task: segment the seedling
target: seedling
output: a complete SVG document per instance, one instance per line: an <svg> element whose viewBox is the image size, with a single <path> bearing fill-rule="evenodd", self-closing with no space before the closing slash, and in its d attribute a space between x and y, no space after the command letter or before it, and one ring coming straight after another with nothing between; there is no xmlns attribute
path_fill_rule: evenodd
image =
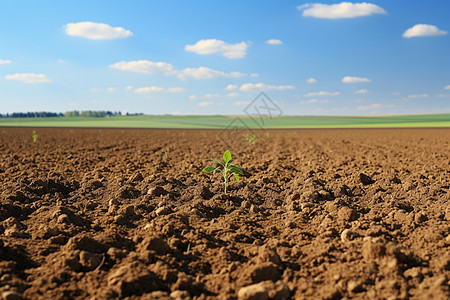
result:
<svg viewBox="0 0 450 300"><path fill-rule="evenodd" d="M35 143L37 142L38 138L38 136L35 131L33 131L33 135L32 136L34 144Z"/></svg>
<svg viewBox="0 0 450 300"><path fill-rule="evenodd" d="M231 154L229 150L226 150L224 154L223 155L223 163L219 161L212 159L210 159L220 165L217 167L207 167L202 170L203 172L208 173L212 172L219 171L221 170L224 180L224 193L227 194L227 189L228 181L233 174L236 181L237 182L239 182L239 174L243 175L243 173L242 169L241 169L236 166L231 164L233 160Z"/></svg>
<svg viewBox="0 0 450 300"><path fill-rule="evenodd" d="M252 134L250 137L250 134L246 133L248 134L245 134L243 135L247 142L250 143L254 143L256 142L258 138L257 138L256 134Z"/></svg>
<svg viewBox="0 0 450 300"><path fill-rule="evenodd" d="M186 252L189 253L191 245L190 242L187 247L187 248Z"/></svg>

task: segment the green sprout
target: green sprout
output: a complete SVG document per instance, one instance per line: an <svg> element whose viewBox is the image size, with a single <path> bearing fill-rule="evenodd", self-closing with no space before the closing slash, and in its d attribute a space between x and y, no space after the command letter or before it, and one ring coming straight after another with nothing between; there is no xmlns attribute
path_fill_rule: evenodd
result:
<svg viewBox="0 0 450 300"><path fill-rule="evenodd" d="M246 133L248 134L245 134L243 135L245 139L248 143L254 143L256 142L258 138L257 138L256 134L252 134L250 137L250 134Z"/></svg>
<svg viewBox="0 0 450 300"><path fill-rule="evenodd" d="M229 178L233 175L234 175L236 182L239 182L239 174L243 175L243 173L242 169L241 169L236 166L231 164L233 160L231 154L229 150L226 150L224 154L223 153L223 158L224 162L223 163L213 159L210 159L220 165L218 166L220 167L207 167L202 170L203 172L208 173L217 171L221 169L222 169L222 172L224 180L224 190L225 196L227 193L227 186Z"/></svg>
<svg viewBox="0 0 450 300"><path fill-rule="evenodd" d="M190 242L187 247L187 251L185 252L189 253L191 245Z"/></svg>
<svg viewBox="0 0 450 300"><path fill-rule="evenodd" d="M38 137L38 133L37 135L35 131L33 131L33 136L32 134L33 142L36 143L37 142L39 135Z"/></svg>

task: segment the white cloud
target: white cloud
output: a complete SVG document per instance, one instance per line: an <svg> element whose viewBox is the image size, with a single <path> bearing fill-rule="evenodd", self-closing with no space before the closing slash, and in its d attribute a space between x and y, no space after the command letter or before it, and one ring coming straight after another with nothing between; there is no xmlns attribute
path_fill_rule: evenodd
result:
<svg viewBox="0 0 450 300"><path fill-rule="evenodd" d="M345 76L342 80L343 83L364 83L371 82L371 80L367 78L359 77L357 77Z"/></svg>
<svg viewBox="0 0 450 300"><path fill-rule="evenodd" d="M163 91L164 89L160 87L154 86L149 86L151 87L146 87L138 88L134 91L137 93L142 93L140 94L147 93L158 93Z"/></svg>
<svg viewBox="0 0 450 300"><path fill-rule="evenodd" d="M364 2L362 3L357 3L343 2L338 4L320 4L322 3L306 4L297 6L298 10L303 10L302 15L306 17L333 19L353 18L358 17L369 16L375 14L386 14L386 11L382 8L374 4Z"/></svg>
<svg viewBox="0 0 450 300"><path fill-rule="evenodd" d="M25 83L44 83L51 82L52 80L48 78L47 78L45 74L25 73L15 73L17 74L6 75L5 78L10 80L14 80L21 81Z"/></svg>
<svg viewBox="0 0 450 300"><path fill-rule="evenodd" d="M428 98L429 96L430 95L423 93L425 94L414 94L408 95L407 99L408 98L412 99L417 98Z"/></svg>
<svg viewBox="0 0 450 300"><path fill-rule="evenodd" d="M259 74L257 73L251 73L250 76L253 77L259 77Z"/></svg>
<svg viewBox="0 0 450 300"><path fill-rule="evenodd" d="M9 64L13 62L10 60L6 60L0 59L0 65L7 64Z"/></svg>
<svg viewBox="0 0 450 300"><path fill-rule="evenodd" d="M444 87L444 89L449 90L450 90L450 85L448 85Z"/></svg>
<svg viewBox="0 0 450 300"><path fill-rule="evenodd" d="M116 88L112 87L110 87L105 90L108 92L115 92L116 90Z"/></svg>
<svg viewBox="0 0 450 300"><path fill-rule="evenodd" d="M233 72L227 73L209 68L205 67L191 68L186 68L182 70L177 70L172 64L164 62L156 62L145 60L140 60L138 61L131 61L127 62L125 61L119 62L109 66L110 68L125 71L148 74L162 74L165 76L175 76L182 80L185 80L189 78L200 79L211 79L221 77L239 78L246 74L238 72Z"/></svg>
<svg viewBox="0 0 450 300"><path fill-rule="evenodd" d="M270 39L266 41L267 44L272 45L280 45L284 43L281 40L277 39Z"/></svg>
<svg viewBox="0 0 450 300"><path fill-rule="evenodd" d="M229 84L225 89L225 90L232 91L236 90L238 89L238 85Z"/></svg>
<svg viewBox="0 0 450 300"><path fill-rule="evenodd" d="M222 55L227 58L233 59L242 58L246 56L246 51L249 46L250 45L244 42L233 44L228 44L221 40L213 39L208 39L204 40L199 40L196 44L192 45L185 45L185 51L189 52L193 52L201 55L214 54L218 54Z"/></svg>
<svg viewBox="0 0 450 300"><path fill-rule="evenodd" d="M323 99L310 99L312 100L305 101L301 101L301 103L313 104L320 103L327 103L330 101Z"/></svg>
<svg viewBox="0 0 450 300"><path fill-rule="evenodd" d="M241 91L251 92L258 91L280 90L288 90L295 89L295 87L291 85L283 85L277 86L260 83L255 84L251 83L245 83L247 84L242 84L240 88Z"/></svg>
<svg viewBox="0 0 450 300"><path fill-rule="evenodd" d="M124 89L128 90L131 90L135 87L128 85L130 86L128 86Z"/></svg>
<svg viewBox="0 0 450 300"><path fill-rule="evenodd" d="M366 89L361 89L354 92L356 94L366 94L370 92Z"/></svg>
<svg viewBox="0 0 450 300"><path fill-rule="evenodd" d="M423 24L417 24L412 27L408 29L403 33L403 37L406 38L418 37L431 36L436 36L445 35L448 33L445 31L441 30L437 27L433 25Z"/></svg>
<svg viewBox="0 0 450 300"><path fill-rule="evenodd" d="M175 68L171 64L163 62L154 62L146 60L141 60L137 61L133 61L125 62L126 61L118 62L108 67L119 70L139 73L152 74L160 73L166 75L166 76L175 74Z"/></svg>
<svg viewBox="0 0 450 300"><path fill-rule="evenodd" d="M200 101L197 105L200 107L202 107L209 106L213 104L213 102L205 101L201 102Z"/></svg>
<svg viewBox="0 0 450 300"><path fill-rule="evenodd" d="M340 94L339 92L331 92L322 91L318 92L311 92L304 95L308 97L319 96L336 96Z"/></svg>
<svg viewBox="0 0 450 300"><path fill-rule="evenodd" d="M65 31L67 35L82 37L93 40L106 40L126 38L132 36L133 34L132 32L121 27L113 27L107 24L91 22L81 22L77 23L70 23L65 26Z"/></svg>
<svg viewBox="0 0 450 300"><path fill-rule="evenodd" d="M228 93L227 96L231 98L238 97L239 95L239 93L233 92L232 93Z"/></svg>
<svg viewBox="0 0 450 300"><path fill-rule="evenodd" d="M180 87L174 87L168 88L166 89L161 87L155 86L150 86L148 87L144 87L135 89L135 92L138 93L142 94L147 93L155 93L166 92L173 93L184 92L185 90L184 88Z"/></svg>
<svg viewBox="0 0 450 300"><path fill-rule="evenodd" d="M245 106L251 103L247 101L237 101L233 103L233 105L238 106Z"/></svg>
<svg viewBox="0 0 450 300"><path fill-rule="evenodd" d="M316 82L318 81L314 78L310 78L305 81L309 84L317 83Z"/></svg>
<svg viewBox="0 0 450 300"><path fill-rule="evenodd" d="M176 76L181 80L185 80L189 78L199 79L203 80L204 79L210 79L224 77L228 77L237 78L245 75L245 74L238 72L233 72L227 73L209 68L207 67L200 67L196 68L186 68L182 70L176 72Z"/></svg>
<svg viewBox="0 0 450 300"><path fill-rule="evenodd" d="M393 92L392 95L400 95L400 92L396 91L397 92Z"/></svg>
<svg viewBox="0 0 450 300"><path fill-rule="evenodd" d="M191 95L190 94L189 99L194 100L198 98L199 97L195 95Z"/></svg>

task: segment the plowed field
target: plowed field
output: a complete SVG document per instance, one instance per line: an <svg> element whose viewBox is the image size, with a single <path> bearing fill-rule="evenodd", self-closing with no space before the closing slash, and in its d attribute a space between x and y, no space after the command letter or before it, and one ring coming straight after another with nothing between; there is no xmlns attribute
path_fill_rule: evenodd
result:
<svg viewBox="0 0 450 300"><path fill-rule="evenodd" d="M232 181L225 196L220 174L202 174L203 167L215 165L210 159L220 159L225 150L220 130L78 129L35 129L39 139L34 143L30 128L0 128L0 295L5 299L330 299L450 299L450 129L269 130L259 133L256 143L249 143L240 135L235 135L231 151L235 164L246 172L239 182Z"/></svg>

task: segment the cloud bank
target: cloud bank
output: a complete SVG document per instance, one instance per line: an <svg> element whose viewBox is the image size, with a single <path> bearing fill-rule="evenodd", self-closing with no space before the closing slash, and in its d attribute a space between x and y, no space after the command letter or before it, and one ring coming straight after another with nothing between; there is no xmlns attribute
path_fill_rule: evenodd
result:
<svg viewBox="0 0 450 300"><path fill-rule="evenodd" d="M221 40L213 39L207 39L203 40L199 40L196 44L192 45L185 45L185 51L190 52L196 53L200 55L217 54L221 55L227 58L232 59L244 58L247 53L247 49L249 46L249 44L242 42L234 44L229 44Z"/></svg>
<svg viewBox="0 0 450 300"><path fill-rule="evenodd" d="M67 35L81 37L93 40L108 40L126 38L132 36L133 34L132 32L121 27L113 27L107 24L102 23L88 22L81 22L77 23L70 23L65 26L65 31Z"/></svg>
<svg viewBox="0 0 450 300"><path fill-rule="evenodd" d="M446 35L447 31L440 30L439 28L433 25L423 24L418 24L408 29L403 33L403 37L405 38L420 37L433 36L437 36Z"/></svg>
<svg viewBox="0 0 450 300"><path fill-rule="evenodd" d="M182 80L186 80L190 78L199 79L201 80L206 79L211 79L215 78L224 77L238 78L244 76L245 74L238 72L234 72L226 73L222 71L215 70L207 67L187 68L180 70L176 69L173 65L165 62L156 62L145 60L140 60L138 61L133 61L125 62L127 61L118 62L114 64L109 66L110 68L125 71L138 73L151 74L161 74L165 76L174 76Z"/></svg>
<svg viewBox="0 0 450 300"><path fill-rule="evenodd" d="M381 7L374 4L364 2L360 3L343 2L338 4L320 4L322 3L306 4L297 6L298 10L303 11L302 14L305 17L309 17L331 19L340 19L361 17L370 16L376 14L386 14L386 11Z"/></svg>
<svg viewBox="0 0 450 300"><path fill-rule="evenodd" d="M25 73L15 73L17 74L6 75L5 78L9 80L13 80L20 81L26 83L47 83L52 81L51 79L47 78L45 74Z"/></svg>

